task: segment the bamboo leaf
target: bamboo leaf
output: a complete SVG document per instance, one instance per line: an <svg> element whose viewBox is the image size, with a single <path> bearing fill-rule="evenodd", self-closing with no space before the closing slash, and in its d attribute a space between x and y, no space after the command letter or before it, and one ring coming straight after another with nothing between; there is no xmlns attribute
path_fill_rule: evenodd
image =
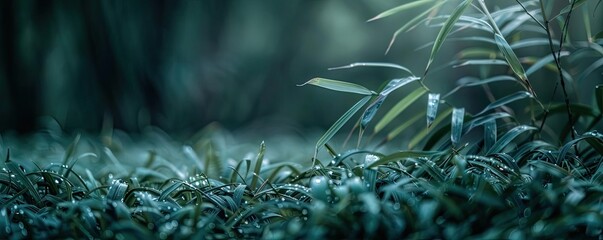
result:
<svg viewBox="0 0 603 240"><path fill-rule="evenodd" d="M420 79L420 78L413 76L409 77L391 80L381 92L380 94L383 95L387 95L399 88L409 83Z"/></svg>
<svg viewBox="0 0 603 240"><path fill-rule="evenodd" d="M533 94L533 89L528 81L527 76L524 69L516 55L504 37L498 34L495 34L495 40L501 52L511 68L514 73L522 80L524 87L528 90Z"/></svg>
<svg viewBox="0 0 603 240"><path fill-rule="evenodd" d="M342 81L320 78L313 78L307 82L297 86L303 86L308 84L336 91L354 93L364 95L376 95L376 93L360 85L352 83Z"/></svg>
<svg viewBox="0 0 603 240"><path fill-rule="evenodd" d="M497 125L496 120L493 119L488 121L484 124L484 149L489 149L496 143L497 137Z"/></svg>
<svg viewBox="0 0 603 240"><path fill-rule="evenodd" d="M454 26L456 22L466 9L471 4L472 0L465 0L455 9L451 15L446 21L440 30L437 36L433 46L431 52L425 71L427 73L435 57L442 45L444 41Z"/></svg>
<svg viewBox="0 0 603 240"><path fill-rule="evenodd" d="M359 101L354 105L339 118L323 135L318 141L316 145L316 152L322 146L330 140L349 119L361 108L369 101L371 97L370 96L366 96Z"/></svg>
<svg viewBox="0 0 603 240"><path fill-rule="evenodd" d="M401 27L394 33L386 50L385 54L387 55L395 41L398 35L403 32L410 30L417 26L418 24L426 19L425 16L427 15L442 4L446 2L444 1L439 1L435 3L434 3L432 7L427 10L416 16Z"/></svg>
<svg viewBox="0 0 603 240"><path fill-rule="evenodd" d="M404 123L400 125L390 132L388 134L386 138L386 141L389 141L396 137L397 135L407 128L411 126L421 118L425 112L421 112L423 113L418 113L416 114L411 118L405 121L404 122Z"/></svg>
<svg viewBox="0 0 603 240"><path fill-rule="evenodd" d="M365 110L361 118L361 124L360 122L361 129L366 129L366 127L375 115L377 111L380 107L384 101L386 99L387 95L380 94Z"/></svg>
<svg viewBox="0 0 603 240"><path fill-rule="evenodd" d="M452 143L456 145L460 140L463 128L463 121L465 112L465 108L454 108L452 113L452 117L451 124L452 122L451 131L451 139Z"/></svg>
<svg viewBox="0 0 603 240"><path fill-rule="evenodd" d="M113 182L109 188L106 198L110 200L118 201L122 201L123 200L128 187L128 185L120 180L117 180Z"/></svg>
<svg viewBox="0 0 603 240"><path fill-rule="evenodd" d="M536 62L529 68L526 71L526 75L528 76L540 69L546 65L550 63L554 60L554 56L551 54L550 54L545 57L541 58ZM569 54L569 52L567 51L563 51L560 53L560 57L568 56Z"/></svg>
<svg viewBox="0 0 603 240"><path fill-rule="evenodd" d="M534 96L528 92L524 91L520 91L513 94L506 96L491 103L479 113L475 114L475 116L478 116L488 111L493 109L510 103L521 99L527 98L531 98Z"/></svg>
<svg viewBox="0 0 603 240"><path fill-rule="evenodd" d="M430 128L424 128L416 135L412 138L408 145L410 149L414 148L417 144L423 140L430 132ZM438 116L432 123L433 126L435 126L448 117L452 112L452 108L449 108Z"/></svg>
<svg viewBox="0 0 603 240"><path fill-rule="evenodd" d="M426 112L427 112L426 116L427 124L427 128L429 128L433 122L436 117L439 104L440 96L440 94L434 93L429 93L428 96L428 103Z"/></svg>
<svg viewBox="0 0 603 240"><path fill-rule="evenodd" d="M382 67L398 69L408 73L412 75L414 75L409 69L400 65L396 64L389 63L375 62L356 62L358 63L354 63L347 65L338 67L334 67L327 69L329 70L333 70L346 69L358 67Z"/></svg>
<svg viewBox="0 0 603 240"><path fill-rule="evenodd" d="M400 12L415 8L428 3L433 2L433 0L421 0L419 1L413 1L387 10L368 20L367 22L369 22L383 18L387 17Z"/></svg>
<svg viewBox="0 0 603 240"><path fill-rule="evenodd" d="M376 125L373 132L377 133L383 129L387 125L402 112L409 106L422 96L422 95L426 93L426 90L422 88L418 88L412 92L402 99L386 113L384 117L380 119L380 120Z"/></svg>
<svg viewBox="0 0 603 240"><path fill-rule="evenodd" d="M596 101L599 111L600 114L603 114L603 84L600 84L595 87L595 95Z"/></svg>
<svg viewBox="0 0 603 240"><path fill-rule="evenodd" d="M579 77L577 81L580 83L583 82L583 81L586 77L597 69L603 66L603 58L601 58L596 61L595 61L591 64L585 69L582 72Z"/></svg>

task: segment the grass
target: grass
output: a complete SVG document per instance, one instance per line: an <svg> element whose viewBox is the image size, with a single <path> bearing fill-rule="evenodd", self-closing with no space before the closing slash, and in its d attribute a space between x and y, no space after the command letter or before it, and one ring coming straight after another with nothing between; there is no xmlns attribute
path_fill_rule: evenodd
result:
<svg viewBox="0 0 603 240"><path fill-rule="evenodd" d="M571 14L580 9L584 22L590 22L589 6L595 2L573 1L562 7L542 1L517 1L517 5L489 6L483 0L442 1L428 7L428 0L403 5L384 12L370 21L423 7L417 16L434 16L413 20L411 26L404 25L394 36L416 28L422 23L440 29L431 49L423 76L416 76L407 68L393 63L353 63L333 70L361 67L382 67L402 70L402 77L384 82L377 92L358 84L317 77L304 84L362 96L360 100L350 108L314 143L294 141L291 135L273 141L259 142L251 149L244 143L233 141L229 133L212 125L192 137L179 141L154 128L139 137L106 129L99 135L71 135L51 129L25 138L3 135L0 152L5 158L0 174L0 232L11 239L36 238L154 238L165 239L188 238L221 239L244 238L284 239L434 239L529 239L546 238L565 239L602 237L603 232L603 136L599 131L603 114L603 85L596 81L589 97L581 97L579 85L589 83L586 76L599 73L602 61L592 55L602 56L600 35L587 28L588 39L582 40L568 33ZM466 66L477 66L477 77L469 73L458 80L458 86L446 94L432 90L427 79L437 69L451 71ZM470 35L481 31L481 36L461 36L454 40L489 44L486 48L460 50L455 59L439 69L433 68L450 35L461 35L466 32ZM480 87L489 98L483 101L481 110L471 111L455 105L454 95L468 87ZM336 135L359 112L346 142L358 131L356 147L334 147L333 142L340 142ZM413 88L410 94L400 99L389 109L383 103L393 98L393 92L402 88ZM551 51L534 55L519 50L527 45ZM491 85L501 83L509 88L494 91ZM538 76L557 80L554 84L543 82ZM426 110L412 112L411 107L420 105ZM453 10L445 14L445 5ZM269 143L281 143L273 149ZM540 96L549 94L550 100Z"/></svg>

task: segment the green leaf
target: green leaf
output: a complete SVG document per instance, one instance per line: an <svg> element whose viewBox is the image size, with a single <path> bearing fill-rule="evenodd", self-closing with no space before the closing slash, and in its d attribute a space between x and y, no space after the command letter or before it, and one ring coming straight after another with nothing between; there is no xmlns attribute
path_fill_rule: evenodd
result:
<svg viewBox="0 0 603 240"><path fill-rule="evenodd" d="M370 96L366 96L359 101L354 105L339 118L323 135L318 141L316 145L316 152L322 146L330 140L349 119L361 108L369 101L371 97Z"/></svg>
<svg viewBox="0 0 603 240"><path fill-rule="evenodd" d="M377 111L380 107L384 101L386 99L387 95L380 94L365 110L361 118L361 124L360 122L361 129L366 129L366 127L375 115Z"/></svg>
<svg viewBox="0 0 603 240"><path fill-rule="evenodd" d="M413 1L387 10L368 20L366 21L369 22L383 18L387 17L400 12L415 8L428 3L433 2L433 0L421 0L417 1Z"/></svg>
<svg viewBox="0 0 603 240"><path fill-rule="evenodd" d="M425 71L427 73L438 52L447 36L450 32L454 26L456 22L466 9L471 4L472 0L465 0L455 9L451 15L446 21L440 30L437 36L433 46L431 52Z"/></svg>
<svg viewBox="0 0 603 240"><path fill-rule="evenodd" d="M264 160L264 156L266 148L264 141L262 141L260 145L260 149L256 158L256 160L253 173L254 172L250 186L251 189L254 190L256 189L256 186L259 179L259 175L261 170L262 164Z"/></svg>
<svg viewBox="0 0 603 240"><path fill-rule="evenodd" d="M383 129L387 125L402 112L409 106L422 96L422 95L426 93L426 90L422 88L418 88L412 92L402 99L386 113L384 117L380 119L380 120L376 125L373 132L377 133Z"/></svg>
<svg viewBox="0 0 603 240"><path fill-rule="evenodd" d="M404 121L404 123L400 125L393 130L389 132L386 138L386 141L389 141L396 137L396 136L407 128L411 126L420 119L422 118L425 113L426 112L421 112L423 113L418 113L413 116L413 117L409 119Z"/></svg>
<svg viewBox="0 0 603 240"><path fill-rule="evenodd" d="M330 197L329 196L331 192L330 187L329 189L328 181L327 177L323 176L314 176L310 181L310 185L312 196L314 199L319 200L324 202L328 202Z"/></svg>
<svg viewBox="0 0 603 240"><path fill-rule="evenodd" d="M498 34L495 34L495 40L501 52L511 68L514 73L521 79L523 84L525 88L531 92L533 92L532 88L528 81L527 76L524 69L516 55L509 45L504 37Z"/></svg>
<svg viewBox="0 0 603 240"><path fill-rule="evenodd" d="M388 63L374 62L356 62L358 63L354 63L347 65L338 67L334 67L327 69L330 70L335 70L352 68L357 67L380 67L393 68L401 70L410 74L414 76L414 74L407 68L397 64Z"/></svg>
<svg viewBox="0 0 603 240"><path fill-rule="evenodd" d="M113 182L109 188L106 198L110 200L118 201L122 201L124 197L128 187L128 185L120 180L117 180Z"/></svg>
<svg viewBox="0 0 603 240"><path fill-rule="evenodd" d="M496 143L497 137L497 125L496 120L492 119L493 120L488 120L484 125L484 149L489 149Z"/></svg>
<svg viewBox="0 0 603 240"><path fill-rule="evenodd" d="M430 93L428 94L428 98L427 111L426 109L427 115L426 113L427 129L431 126L433 122L436 117L440 99L440 94L434 93Z"/></svg>
<svg viewBox="0 0 603 240"><path fill-rule="evenodd" d="M478 116L488 111L493 109L510 103L521 99L527 98L531 98L534 96L528 92L524 91L520 91L513 94L506 96L491 103L479 113L475 114L475 116Z"/></svg>
<svg viewBox="0 0 603 240"><path fill-rule="evenodd" d="M326 79L322 78L314 78L303 84L297 86L303 86L308 84L336 91L354 93L364 95L376 95L376 93L360 85L352 83L335 80Z"/></svg>
<svg viewBox="0 0 603 240"><path fill-rule="evenodd" d="M583 81L586 77L597 69L603 66L603 58L601 58L596 61L595 61L591 64L585 69L582 72L578 78L578 80L576 80L580 83L583 82Z"/></svg>
<svg viewBox="0 0 603 240"><path fill-rule="evenodd" d="M10 150L11 149L7 150L7 154L5 162L5 165L8 171L15 176L15 178L24 190L26 189L28 194L32 197L35 202L36 203L40 203L41 196L40 195L38 191L32 182L25 174L18 164L10 160Z"/></svg>
<svg viewBox="0 0 603 240"><path fill-rule="evenodd" d="M508 65L506 61L498 59L474 59L470 60L467 60L455 65L453 65L453 69L454 68L471 65Z"/></svg>
<svg viewBox="0 0 603 240"><path fill-rule="evenodd" d="M493 145L491 149L489 149L486 155L494 153L498 153L502 151L506 146L518 136L523 133L526 132L533 131L537 130L537 128L530 126L524 125L520 125L510 130L506 133Z"/></svg>
<svg viewBox="0 0 603 240"><path fill-rule="evenodd" d="M413 76L412 76L404 78L396 79L391 80L381 92L380 94L383 95L387 95L399 88L409 83L420 79L420 78Z"/></svg>
<svg viewBox="0 0 603 240"><path fill-rule="evenodd" d="M427 19L425 16L427 15L442 4L446 2L444 1L439 1L435 3L434 2L433 6L428 9L420 14L416 16L401 27L394 33L386 50L385 54L387 55L399 34L415 27L421 22Z"/></svg>
<svg viewBox="0 0 603 240"><path fill-rule="evenodd" d="M465 112L465 108L454 108L452 113L451 128L451 139L452 143L456 145L460 140L463 128L463 121Z"/></svg>
<svg viewBox="0 0 603 240"><path fill-rule="evenodd" d="M409 149L413 148L427 136L432 128L424 128L416 135L412 138L408 145ZM433 126L437 126L440 122L447 118L452 112L452 108L449 108L438 116L432 123Z"/></svg>
<svg viewBox="0 0 603 240"><path fill-rule="evenodd" d="M551 54L550 54L545 57L541 58L536 62L529 68L526 71L526 75L528 76L540 69L546 65L550 63L554 60L554 56ZM560 57L568 56L569 54L569 52L567 51L563 51L560 53ZM555 56L557 53L556 51Z"/></svg>

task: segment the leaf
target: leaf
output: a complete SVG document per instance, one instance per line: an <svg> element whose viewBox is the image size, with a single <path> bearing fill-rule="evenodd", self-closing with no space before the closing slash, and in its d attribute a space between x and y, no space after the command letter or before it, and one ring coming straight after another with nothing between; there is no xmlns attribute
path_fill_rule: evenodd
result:
<svg viewBox="0 0 603 240"><path fill-rule="evenodd" d="M486 155L494 153L498 153L502 151L508 144L518 136L524 132L533 131L537 130L537 128L525 125L520 125L510 130L501 137L492 147L487 153Z"/></svg>
<svg viewBox="0 0 603 240"><path fill-rule="evenodd" d="M9 173L14 175L18 183L20 183L24 190L26 189L28 194L32 196L35 203L40 203L41 197L38 191L35 187L31 180L27 177L19 165L10 159L10 149L8 149L6 158L5 163L6 168L9 172Z"/></svg>
<svg viewBox="0 0 603 240"><path fill-rule="evenodd" d="M496 143L497 137L497 127L496 120L493 119L488 121L484 124L484 149L489 149Z"/></svg>
<svg viewBox="0 0 603 240"><path fill-rule="evenodd" d="M428 96L428 103L426 112L427 112L426 116L427 124L427 128L429 128L433 122L436 117L439 104L440 96L440 94L434 93L429 93Z"/></svg>
<svg viewBox="0 0 603 240"><path fill-rule="evenodd" d="M422 95L426 93L426 90L422 88L418 88L412 92L402 99L386 113L384 117L380 119L380 120L376 125L373 132L377 133L383 129L387 125L402 112L409 106L422 96Z"/></svg>
<svg viewBox="0 0 603 240"><path fill-rule="evenodd" d="M372 119L384 101L386 99L387 95L380 94L365 110L361 118L361 124L360 122L361 129L365 129L368 124Z"/></svg>
<svg viewBox="0 0 603 240"><path fill-rule="evenodd" d="M366 96L359 101L354 105L339 118L323 135L318 141L316 145L316 152L322 146L330 140L349 119L361 108L369 101L371 97L370 96Z"/></svg>
<svg viewBox="0 0 603 240"><path fill-rule="evenodd" d="M366 21L369 22L383 18L390 16L394 14L414 8L434 1L432 0L421 0L417 1L413 1L387 10L368 20Z"/></svg>
<svg viewBox="0 0 603 240"><path fill-rule="evenodd" d="M417 26L418 24L426 19L425 16L427 15L442 4L446 2L444 1L439 1L435 3L434 2L433 6L428 9L420 14L416 16L401 27L394 33L386 50L385 54L387 55L395 41L398 35L403 32L411 29Z"/></svg>
<svg viewBox="0 0 603 240"><path fill-rule="evenodd" d="M423 128L419 133L412 138L408 145L408 146L411 150L413 148L429 134L431 128ZM449 108L438 116L432 123L432 125L436 126L437 125L442 121L448 117L452 112L452 108Z"/></svg>
<svg viewBox="0 0 603 240"><path fill-rule="evenodd" d="M260 149L256 158L256 160L254 169L253 173L254 172L250 186L251 189L254 190L256 189L256 186L259 179L259 175L261 170L262 164L264 160L264 156L266 148L264 141L262 141L260 145Z"/></svg>
<svg viewBox="0 0 603 240"><path fill-rule="evenodd" d="M524 86L528 90L533 94L534 94L532 87L528 81L527 76L523 67L514 52L509 45L504 37L498 34L495 34L495 40L501 52L508 63L512 70L522 81Z"/></svg>
<svg viewBox="0 0 603 240"><path fill-rule="evenodd" d="M463 13L468 6L471 5L472 0L465 0L455 9L451 15L446 21L440 30L437 36L433 46L431 52L425 71L427 73L435 57L442 45L447 36L450 32L454 26L456 22Z"/></svg>
<svg viewBox="0 0 603 240"><path fill-rule="evenodd" d="M352 83L335 80L326 79L322 78L313 78L307 82L296 86L303 86L308 84L336 91L354 93L364 95L376 95L376 93L360 85Z"/></svg>
<svg viewBox="0 0 603 240"><path fill-rule="evenodd" d="M523 39L519 41L515 42L511 44L510 45L512 49L516 49L520 48L538 46L549 46L549 40L546 38L531 38L529 39ZM552 40L553 45L559 45L559 44L558 40Z"/></svg>
<svg viewBox="0 0 603 240"><path fill-rule="evenodd" d="M550 54L545 57L541 58L529 68L526 71L526 75L528 76L540 69L544 66L548 64L554 60L554 56L551 54ZM568 56L570 52L566 51L562 51L559 56L561 57ZM557 52L554 53L557 54Z"/></svg>
<svg viewBox="0 0 603 240"><path fill-rule="evenodd" d="M465 108L454 108L452 114L452 118L451 135L451 139L452 143L456 145L460 140L463 128L463 121L465 112Z"/></svg>
<svg viewBox="0 0 603 240"><path fill-rule="evenodd" d="M467 60L455 65L453 65L453 69L454 68L471 65L508 65L506 61L498 59L474 59L470 60Z"/></svg>
<svg viewBox="0 0 603 240"><path fill-rule="evenodd" d="M520 91L513 94L504 97L499 99L494 102L491 103L479 113L475 114L475 116L478 116L492 109L508 104L517 100L523 99L526 98L533 98L533 95L528 92L524 91Z"/></svg>
<svg viewBox="0 0 603 240"><path fill-rule="evenodd" d="M391 80L381 92L380 94L383 95L387 95L394 91L395 90L409 83L420 79L420 78L413 76L409 77Z"/></svg>
<svg viewBox="0 0 603 240"><path fill-rule="evenodd" d="M353 63L348 65L337 67L330 68L327 70L335 70L352 68L357 67L382 67L393 68L401 70L406 72L412 75L414 75L409 69L400 65L396 64L389 63L373 62L356 62L358 63Z"/></svg>
<svg viewBox="0 0 603 240"><path fill-rule="evenodd" d="M582 72L578 78L578 80L576 80L580 83L583 82L583 81L586 77L597 69L603 66L603 58L601 58L591 64L585 69Z"/></svg>
<svg viewBox="0 0 603 240"><path fill-rule="evenodd" d="M407 128L411 126L421 118L425 112L421 112L423 113L418 113L416 114L411 118L405 121L404 122L404 123L400 125L390 132L388 134L386 138L386 141L389 141L396 137L397 135Z"/></svg>
<svg viewBox="0 0 603 240"><path fill-rule="evenodd" d="M122 201L124 197L128 187L128 185L120 180L117 180L113 182L109 188L106 198L110 200L118 201Z"/></svg>
<svg viewBox="0 0 603 240"><path fill-rule="evenodd" d="M323 176L314 176L310 181L310 185L312 196L314 199L319 200L324 202L328 202L330 193L331 192L328 185L328 181L327 177Z"/></svg>

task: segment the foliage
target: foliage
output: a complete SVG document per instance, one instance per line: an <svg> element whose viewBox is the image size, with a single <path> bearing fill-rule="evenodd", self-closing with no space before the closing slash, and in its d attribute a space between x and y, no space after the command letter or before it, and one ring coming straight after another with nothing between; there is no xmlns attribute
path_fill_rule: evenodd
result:
<svg viewBox="0 0 603 240"><path fill-rule="evenodd" d="M58 133L41 133L30 143L7 139L4 167L0 173L0 229L11 238L195 238L340 239L409 238L488 239L581 238L601 236L603 232L603 135L595 131L600 127L603 110L603 88L600 84L589 90L588 100L579 94L591 74L599 74L602 41L589 28L587 40L567 35L571 16L580 12L585 22L590 21L589 9L596 2L574 1L563 7L544 1L517 1L517 5L489 7L483 0L421 1L396 7L372 19L393 16L398 12L427 7L416 16L436 16L417 20L402 31L413 29L422 23L440 28L423 75L418 77L405 67L389 63L358 63L338 68L385 67L403 70L404 76L385 82L378 91L344 81L316 78L306 84L362 95L362 99L344 113L318 141L312 161L302 165L286 160L271 163L266 157L269 147L262 142L256 153L236 160L225 154L235 146L219 143L222 136L206 130L182 144L154 131L149 144L134 141L120 132L104 132L101 137L75 136L70 144ZM469 32L455 40L485 45L478 49L462 49L448 66L477 67L480 76L466 75L458 81L459 86L446 94L430 90L426 81L449 37ZM491 98L478 113L454 105L456 92L479 85ZM359 130L357 148L339 152L329 144L337 132L365 106L352 131ZM415 85L409 95L401 99L380 118L377 113L394 91ZM415 135L406 137L404 150L390 152L381 145L393 145L394 139L407 131ZM387 130L384 140L369 148L361 145L366 131L375 136ZM492 94L490 84L507 84L509 93L499 96ZM545 55L528 55L530 51L518 51L526 46L550 49ZM417 114L407 114L426 95L428 108ZM317 153L323 145L332 158L322 161ZM301 146L292 145L286 150L295 151ZM425 6L426 2L438 2L434 7ZM450 15L444 12L452 4ZM427 127L418 122L425 118Z"/></svg>

